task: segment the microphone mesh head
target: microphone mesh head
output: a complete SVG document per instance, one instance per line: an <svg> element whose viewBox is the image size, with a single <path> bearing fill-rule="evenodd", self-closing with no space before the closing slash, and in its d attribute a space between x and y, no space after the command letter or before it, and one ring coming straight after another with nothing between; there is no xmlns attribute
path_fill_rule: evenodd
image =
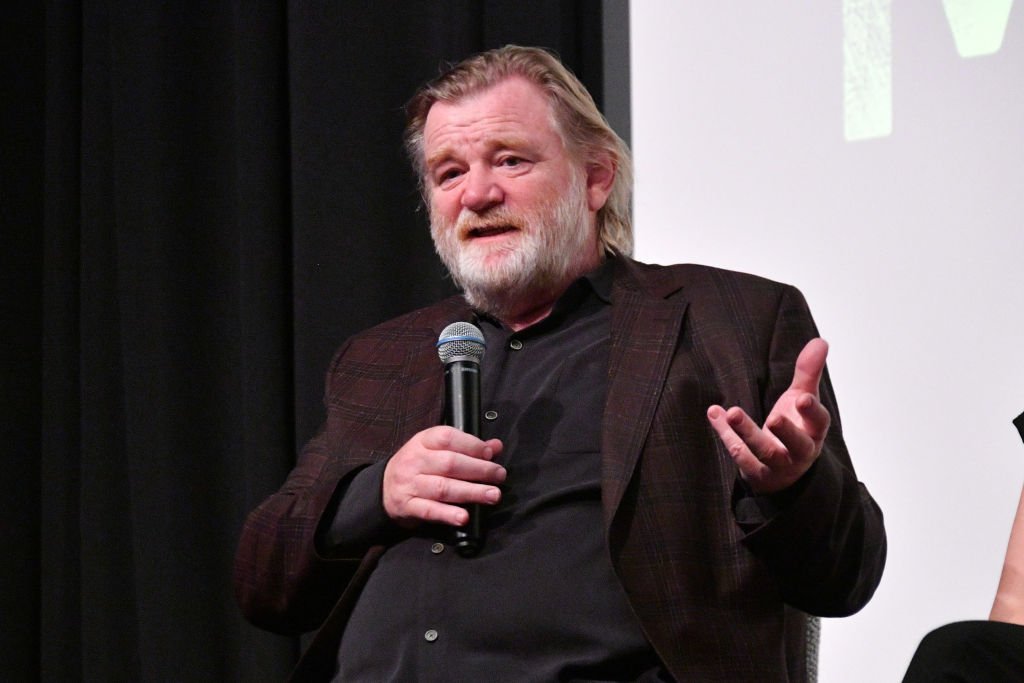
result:
<svg viewBox="0 0 1024 683"><path fill-rule="evenodd" d="M484 354L485 344L483 334L480 329L470 323L462 322L455 322L444 328L439 337L437 344L439 358L444 365L456 361L469 361L478 363Z"/></svg>

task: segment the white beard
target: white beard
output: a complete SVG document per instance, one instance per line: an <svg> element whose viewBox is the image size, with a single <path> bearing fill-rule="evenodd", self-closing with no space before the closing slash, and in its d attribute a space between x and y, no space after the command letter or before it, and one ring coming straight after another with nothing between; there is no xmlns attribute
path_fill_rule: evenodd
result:
<svg viewBox="0 0 1024 683"><path fill-rule="evenodd" d="M501 206L480 216L464 208L454 224L442 218L431 216L431 232L437 252L472 307L504 320L510 318L541 297L555 294L596 265L598 256L587 252L595 248L585 190L575 178L566 194L554 201L541 204L536 210L518 213ZM459 238L474 226L515 226L515 237L502 244L493 246L465 243Z"/></svg>

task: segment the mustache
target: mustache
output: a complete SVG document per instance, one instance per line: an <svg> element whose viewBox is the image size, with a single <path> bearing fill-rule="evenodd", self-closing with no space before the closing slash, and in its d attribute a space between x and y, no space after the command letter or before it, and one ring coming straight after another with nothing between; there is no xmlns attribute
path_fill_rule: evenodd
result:
<svg viewBox="0 0 1024 683"><path fill-rule="evenodd" d="M521 215L506 209L499 209L482 216L466 211L462 212L456 221L455 226L456 234L463 239L470 237L485 236L511 231L521 231L525 229L527 220Z"/></svg>

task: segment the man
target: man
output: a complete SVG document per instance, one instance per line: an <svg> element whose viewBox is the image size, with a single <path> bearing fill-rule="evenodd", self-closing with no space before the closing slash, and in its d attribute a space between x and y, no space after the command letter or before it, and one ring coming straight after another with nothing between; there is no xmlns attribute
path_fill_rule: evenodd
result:
<svg viewBox="0 0 1024 683"><path fill-rule="evenodd" d="M327 375L327 423L302 453L285 485L249 516L236 558L236 593L245 614L257 625L287 633L321 628L295 673L302 680L597 680L806 681L805 615L843 616L859 610L875 591L884 565L885 537L880 511L853 473L824 366L827 351L797 290L759 278L697 266L653 267L630 260L630 157L578 80L542 50L511 46L468 59L421 90L410 104L407 145L421 180L437 251L465 293L359 334L340 348ZM442 426L443 374L433 344L446 324L464 319L478 323L488 343L482 364L483 439ZM451 530L467 523L467 503L486 507L487 538L479 555L468 559L450 551Z"/></svg>

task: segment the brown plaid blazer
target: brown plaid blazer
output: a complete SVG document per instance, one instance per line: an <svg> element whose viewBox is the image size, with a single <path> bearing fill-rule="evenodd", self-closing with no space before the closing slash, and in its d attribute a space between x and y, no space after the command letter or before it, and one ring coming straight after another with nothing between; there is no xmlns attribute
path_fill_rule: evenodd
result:
<svg viewBox="0 0 1024 683"><path fill-rule="evenodd" d="M874 593L884 566L886 543L881 512L852 469L828 375L820 391L833 420L821 459L771 512L738 494L736 469L704 417L710 404L739 405L760 423L791 379L796 355L817 332L802 295L794 288L757 277L695 265L660 267L618 258L614 274L608 392L602 425L603 502L608 545L613 565L648 638L672 674L680 681L806 681L805 615L842 616L858 611ZM329 680L348 613L385 547L376 546L359 558L327 558L318 553L313 538L339 482L362 466L387 458L415 433L442 421L443 374L433 345L444 326L471 314L459 296L355 335L338 351L327 375L325 426L305 448L283 487L251 513L242 533L235 566L236 595L247 618L266 629L292 633L320 629L295 672L295 680Z"/></svg>

